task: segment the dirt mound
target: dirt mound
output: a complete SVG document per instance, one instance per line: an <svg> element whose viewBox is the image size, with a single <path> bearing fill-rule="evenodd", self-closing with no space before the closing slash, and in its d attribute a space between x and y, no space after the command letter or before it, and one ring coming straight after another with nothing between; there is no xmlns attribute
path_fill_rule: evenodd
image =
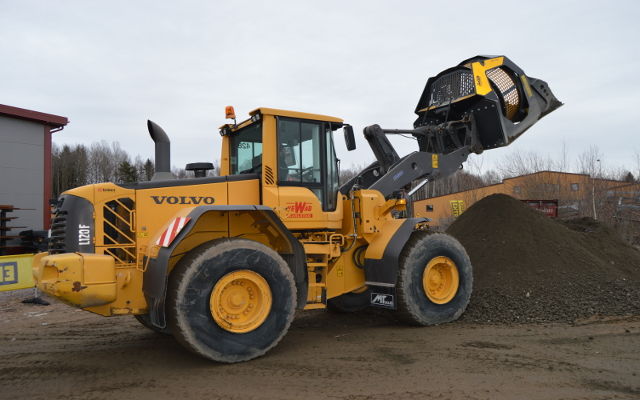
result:
<svg viewBox="0 0 640 400"><path fill-rule="evenodd" d="M640 252L624 242L614 231L591 219L583 219L561 222L549 218L508 196L499 194L487 197L476 203L457 219L447 231L465 246L474 267L474 293L464 319L480 322L524 322L571 321L596 315L613 315L640 314Z"/></svg>

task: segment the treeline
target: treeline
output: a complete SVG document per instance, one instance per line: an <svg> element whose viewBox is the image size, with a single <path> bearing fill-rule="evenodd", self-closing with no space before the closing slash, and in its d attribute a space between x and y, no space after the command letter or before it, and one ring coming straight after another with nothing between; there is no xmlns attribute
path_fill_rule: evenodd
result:
<svg viewBox="0 0 640 400"><path fill-rule="evenodd" d="M120 147L118 142L109 143L105 141L99 141L87 146L82 144L72 145L53 145L52 151L53 187L53 194L55 199L61 193L72 188L84 185L104 182L123 183L143 182L151 180L155 172L154 162L150 159L144 159L137 155L133 157ZM194 173L181 168L173 167L171 173L179 179L194 177ZM218 171L218 163L214 162L214 169L208 172L209 176L216 175Z"/></svg>
<svg viewBox="0 0 640 400"><path fill-rule="evenodd" d="M102 141L87 146L80 144L71 146L67 145L59 146L54 144L52 151L53 191L55 197L66 190L84 185L103 182L126 183L150 180L154 173L154 163L149 159L143 160L139 155L133 159L125 150L121 148L118 142L109 143Z"/></svg>

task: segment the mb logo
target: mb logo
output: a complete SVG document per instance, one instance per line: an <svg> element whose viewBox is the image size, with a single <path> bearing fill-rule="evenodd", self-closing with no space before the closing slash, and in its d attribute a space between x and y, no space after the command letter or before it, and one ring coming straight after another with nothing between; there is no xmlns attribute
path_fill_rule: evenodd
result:
<svg viewBox="0 0 640 400"><path fill-rule="evenodd" d="M371 293L371 305L380 307L389 308L395 308L394 300L394 296L390 294Z"/></svg>

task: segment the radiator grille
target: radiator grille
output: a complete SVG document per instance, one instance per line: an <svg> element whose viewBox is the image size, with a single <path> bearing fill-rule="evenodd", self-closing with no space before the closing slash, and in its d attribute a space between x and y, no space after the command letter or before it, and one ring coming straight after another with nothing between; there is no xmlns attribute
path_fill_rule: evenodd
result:
<svg viewBox="0 0 640 400"><path fill-rule="evenodd" d="M134 221L134 201L130 198L121 198L105 203L103 210L103 246L104 254L110 255L115 258L116 265L136 264L136 251Z"/></svg>
<svg viewBox="0 0 640 400"><path fill-rule="evenodd" d="M53 218L51 224L51 235L49 239L48 250L49 254L60 254L65 252L66 244L67 211L56 208L54 211Z"/></svg>

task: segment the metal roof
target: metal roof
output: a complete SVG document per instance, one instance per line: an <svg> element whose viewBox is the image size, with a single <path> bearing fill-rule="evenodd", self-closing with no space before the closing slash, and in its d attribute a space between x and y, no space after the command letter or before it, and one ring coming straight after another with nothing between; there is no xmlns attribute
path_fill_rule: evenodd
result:
<svg viewBox="0 0 640 400"><path fill-rule="evenodd" d="M56 128L62 128L70 122L67 117L51 114L16 107L0 104L0 115L22 119L38 122Z"/></svg>

